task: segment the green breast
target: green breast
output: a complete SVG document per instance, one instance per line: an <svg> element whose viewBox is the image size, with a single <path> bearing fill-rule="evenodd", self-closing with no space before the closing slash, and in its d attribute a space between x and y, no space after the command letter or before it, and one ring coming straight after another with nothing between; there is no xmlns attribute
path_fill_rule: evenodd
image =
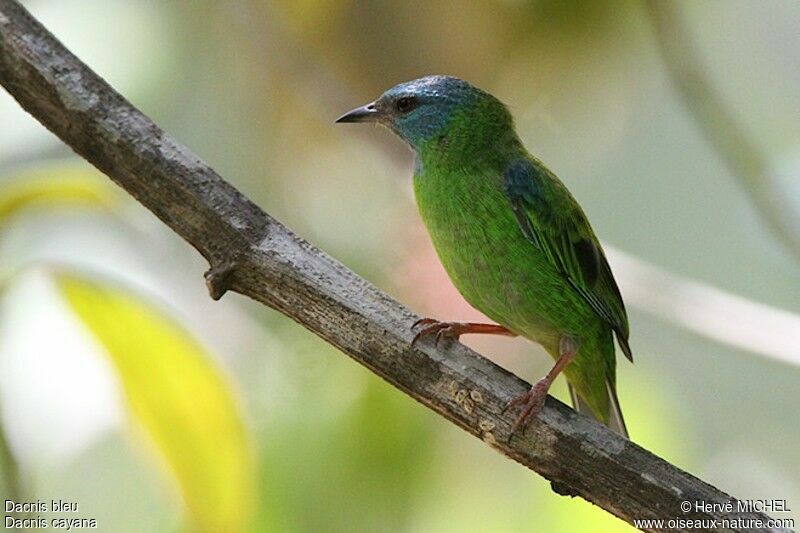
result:
<svg viewBox="0 0 800 533"><path fill-rule="evenodd" d="M502 171L489 168L477 168L443 171L426 165L424 169L418 166L414 181L415 196L422 216L441 261L454 284L469 303L492 319L516 332L543 344L548 351L554 349L561 333L580 334L585 327L598 319L549 262L521 232L501 183Z"/></svg>

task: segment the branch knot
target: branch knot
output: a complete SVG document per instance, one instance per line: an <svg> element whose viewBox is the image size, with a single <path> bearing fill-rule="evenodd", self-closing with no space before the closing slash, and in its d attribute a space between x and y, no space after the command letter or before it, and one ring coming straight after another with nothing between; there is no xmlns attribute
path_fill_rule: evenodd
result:
<svg viewBox="0 0 800 533"><path fill-rule="evenodd" d="M204 275L208 291L211 298L216 301L220 299L227 291L230 287L231 279L236 267L236 263L232 261L227 261L211 267Z"/></svg>

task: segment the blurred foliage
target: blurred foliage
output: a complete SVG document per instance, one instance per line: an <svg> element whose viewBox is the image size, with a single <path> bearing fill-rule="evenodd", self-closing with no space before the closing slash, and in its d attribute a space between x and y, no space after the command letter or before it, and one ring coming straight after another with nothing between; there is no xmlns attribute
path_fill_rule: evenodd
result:
<svg viewBox="0 0 800 533"><path fill-rule="evenodd" d="M106 349L118 372L124 392L132 413L177 479L194 530L212 532L230 532L243 531L251 516L254 465L247 436L228 384L209 361L203 349L179 326L151 305L116 287L100 284L72 274L56 273L57 284L73 309Z"/></svg>
<svg viewBox="0 0 800 533"><path fill-rule="evenodd" d="M57 162L26 169L7 177L0 198L0 230L7 219L25 210L33 208L43 209L62 208L92 208L113 209L119 202L118 192L114 190L103 175L96 171L87 169L85 165L77 165L73 162Z"/></svg>
<svg viewBox="0 0 800 533"><path fill-rule="evenodd" d="M121 92L277 218L420 313L450 319L480 318L456 294L435 257L410 196L408 150L384 131L333 126L334 117L400 81L438 72L462 76L507 101L527 146L561 176L585 208L599 235L610 243L669 270L773 306L800 313L800 268L764 229L751 204L700 134L665 76L641 5L636 1L478 0L460 3L404 1L254 0L153 2L149 0L110 0L87 7L85 0L31 0L25 3L60 39ZM122 225L99 210L34 210L7 220L0 244L0 271L29 259L91 267L169 301L169 312L91 277L86 293L95 320L110 321L95 312L113 301L133 317L112 321L130 365L146 364L127 342L149 344L166 331L185 328L198 355L152 362L156 388L170 383L162 372L207 376L210 392L186 383L172 392L200 395L196 405L143 388L136 397L142 410L175 418L160 438L161 465L176 473L175 461L193 458L174 449L194 434L209 462L207 475L229 475L229 498L243 478L244 461L253 461L253 531L602 531L631 528L585 502L555 496L545 482L429 412L284 317L229 294L221 302L207 302L201 276L207 265L148 213L128 203ZM714 343L630 308L636 365L619 364L620 397L635 442L742 498L786 498L793 509L800 508L800 428L785 417L800 400L800 371ZM792 0L732 2L678 3L712 78L743 121L779 161L796 161L800 148L800 53L800 4ZM51 463L25 458L20 469L33 497L75 498L110 531L172 531L182 515L160 487L161 476L138 467L146 439L121 439L118 427L86 443L79 454ZM36 194L19 189L20 167L43 168L69 150L0 93L0 205L17 206L7 198L56 197L71 181L72 170L39 171L24 180ZM551 363L531 342L468 338L464 340L529 380L541 375ZM33 446L14 421L20 417L45 419L47 391L31 385L27 410L14 418L3 412L12 452ZM48 317L59 303L33 294L3 308L4 322L10 314ZM237 467L208 443L237 441L257 449ZM197 418L215 388L228 388L217 366L237 384L204 421ZM245 427L227 428L217 408L236 413L241 402ZM63 428L49 427L41 439L67 440ZM188 504L216 496L199 488ZM0 337L0 364L13 355ZM229 500L211 507L224 514L234 508ZM35 370L42 379L55 371L44 364ZM145 319L155 338L134 326ZM190 474L177 474L187 495ZM785 180L798 181L793 162ZM179 406L194 414L178 421ZM164 427L161 417L144 427Z"/></svg>
<svg viewBox="0 0 800 533"><path fill-rule="evenodd" d="M209 360L202 347L177 324L150 304L111 284L102 285L74 273L57 272L56 283L71 307L102 344L114 363L134 419L176 479L180 494L188 510L190 529L200 531L243 531L249 528L253 514L255 466L250 442L227 381ZM112 211L119 206L119 195L97 171L75 163L55 162L14 173L0 195L0 230L9 218L33 210L100 208ZM17 464L3 431L0 427L0 447L11 494L17 501L25 497L16 469ZM12 281L6 278L0 281L0 286Z"/></svg>

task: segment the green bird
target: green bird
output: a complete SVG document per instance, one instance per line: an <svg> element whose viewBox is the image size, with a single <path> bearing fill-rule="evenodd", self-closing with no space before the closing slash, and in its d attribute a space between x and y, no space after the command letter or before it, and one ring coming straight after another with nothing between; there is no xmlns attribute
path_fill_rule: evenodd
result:
<svg viewBox="0 0 800 533"><path fill-rule="evenodd" d="M431 335L456 339L462 334L475 333L521 336L541 344L556 361L552 369L525 394L509 402L508 407L522 407L511 434L524 427L540 412L552 382L563 371L577 412L588 414L622 435L628 437L616 392L616 364L614 336L626 357L632 361L628 322L623 300L601 246L583 210L559 178L526 150L515 131L513 119L507 107L493 96L460 79L448 76L429 76L394 86L373 102L346 113L337 122L374 122L388 127L411 147L415 154L413 181L416 201L441 262L461 295L498 325L421 319L413 327L421 327L414 340Z"/></svg>

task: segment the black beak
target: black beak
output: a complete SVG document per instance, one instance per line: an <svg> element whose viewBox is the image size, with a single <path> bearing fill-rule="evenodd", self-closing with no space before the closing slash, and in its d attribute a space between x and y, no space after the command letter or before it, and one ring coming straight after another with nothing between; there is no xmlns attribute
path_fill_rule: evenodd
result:
<svg viewBox="0 0 800 533"><path fill-rule="evenodd" d="M369 122L376 121L380 116L374 102L369 104L356 108L346 113L337 119L335 123L350 123Z"/></svg>

